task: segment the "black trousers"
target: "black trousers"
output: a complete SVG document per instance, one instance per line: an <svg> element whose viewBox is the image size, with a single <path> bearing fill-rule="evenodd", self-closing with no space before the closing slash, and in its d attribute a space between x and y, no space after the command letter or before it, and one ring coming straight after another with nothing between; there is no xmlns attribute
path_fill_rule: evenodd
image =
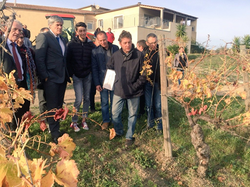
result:
<svg viewBox="0 0 250 187"><path fill-rule="evenodd" d="M93 78L92 79L91 87L90 94L90 106L91 110L95 110L95 100L96 90L96 86L94 85Z"/></svg>
<svg viewBox="0 0 250 187"><path fill-rule="evenodd" d="M47 110L49 111L53 109L57 109L62 108L63 102L64 102L64 98L67 82L65 81L62 83L55 83L48 80L44 84L44 90L47 103ZM60 137L60 133L59 129L60 127L59 120L57 121L54 120L54 117L49 117L47 119L51 133L52 138L56 138ZM50 116L51 116L55 114L55 112L51 112L47 114Z"/></svg>
<svg viewBox="0 0 250 187"><path fill-rule="evenodd" d="M9 125L11 131L15 131L17 127L20 123L23 115L28 111L30 110L30 101L29 101L25 99L25 100L24 104L21 104L22 108L17 109L13 116L12 121ZM21 87L26 89L27 91L27 84L25 80L24 80L20 82L17 82L18 88L20 88Z"/></svg>

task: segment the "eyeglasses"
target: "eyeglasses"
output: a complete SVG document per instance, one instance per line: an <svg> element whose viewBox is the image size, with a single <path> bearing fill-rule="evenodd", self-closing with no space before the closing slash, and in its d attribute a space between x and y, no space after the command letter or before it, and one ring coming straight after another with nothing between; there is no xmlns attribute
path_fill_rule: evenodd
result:
<svg viewBox="0 0 250 187"><path fill-rule="evenodd" d="M150 43L147 44L152 45L156 45L157 43L157 41Z"/></svg>

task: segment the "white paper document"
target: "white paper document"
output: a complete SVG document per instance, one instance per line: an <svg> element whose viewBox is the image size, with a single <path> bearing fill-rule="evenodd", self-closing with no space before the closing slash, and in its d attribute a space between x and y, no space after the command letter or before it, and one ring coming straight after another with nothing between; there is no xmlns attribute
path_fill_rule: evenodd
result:
<svg viewBox="0 0 250 187"><path fill-rule="evenodd" d="M115 71L110 69L107 69L103 84L103 88L106 89L113 91L111 90L115 89L113 87L115 79L115 75L116 75Z"/></svg>

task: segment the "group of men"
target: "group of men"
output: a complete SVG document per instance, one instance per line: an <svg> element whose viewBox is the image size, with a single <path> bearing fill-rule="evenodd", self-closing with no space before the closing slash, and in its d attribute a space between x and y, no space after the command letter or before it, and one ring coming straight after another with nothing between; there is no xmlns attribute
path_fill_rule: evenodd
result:
<svg viewBox="0 0 250 187"><path fill-rule="evenodd" d="M137 112L140 101L145 99L146 109L148 116L148 128L152 128L155 124L155 119L157 119L157 129L162 132L161 113L159 56L158 53L157 36L152 33L148 34L145 47L145 41L143 47L139 52L140 43L137 44L137 50L132 43L132 37L130 33L123 30L118 39L121 48L107 41L107 34L103 31L96 32L96 38L100 46L95 46L93 42L86 37L87 27L85 23L80 22L75 25L76 37L67 44L64 38L60 36L63 25L63 19L57 16L51 16L48 20L48 31L40 33L36 39L35 61L37 74L44 90L44 96L46 99L46 108L49 112L53 109L58 109L62 107L67 83L71 81L70 77L72 77L75 94L75 100L74 107L78 113L83 99L83 112L81 125L83 129L88 130L89 128L86 121L90 102L90 93L92 78L97 91L99 91L101 96L101 107L103 120L102 129L107 129L112 120L117 136L122 136L124 132L121 115L124 103L127 103L128 115L128 129L126 135L126 145L132 145L135 139L133 138L137 117ZM27 63L19 58L21 65L19 66L15 58L15 53L11 52L12 55L2 51L2 59L4 67L4 71L7 73L14 69L16 70L15 77L18 85L27 89L24 70ZM60 130L59 120L55 121L53 117L48 117L47 120L53 141L57 143L59 138L62 134ZM103 83L107 69L114 70L116 74L114 82L114 90L108 90L103 87ZM154 84L150 84L146 79L146 72L141 73L145 55L150 57L153 73L150 77ZM18 39L22 30L22 26L20 22L14 21L11 31L8 37L11 43L15 43ZM72 117L71 127L76 132L80 130L78 123L78 115ZM4 61L4 55L9 57L8 63ZM8 41L6 47L10 52L11 50L9 46ZM144 106L140 105L142 112L143 114ZM52 112L47 116L53 116L54 112ZM27 109L22 112L21 117Z"/></svg>

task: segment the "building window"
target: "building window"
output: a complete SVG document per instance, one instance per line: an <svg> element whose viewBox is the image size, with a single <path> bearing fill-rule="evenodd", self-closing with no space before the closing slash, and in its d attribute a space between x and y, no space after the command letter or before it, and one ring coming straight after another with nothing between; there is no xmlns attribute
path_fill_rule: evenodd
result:
<svg viewBox="0 0 250 187"><path fill-rule="evenodd" d="M115 17L114 18L114 29L123 28L123 16L117 16Z"/></svg>
<svg viewBox="0 0 250 187"><path fill-rule="evenodd" d="M98 22L98 27L102 28L103 30L103 19L99 19Z"/></svg>
<svg viewBox="0 0 250 187"><path fill-rule="evenodd" d="M87 29L89 30L93 30L93 22L87 22Z"/></svg>

